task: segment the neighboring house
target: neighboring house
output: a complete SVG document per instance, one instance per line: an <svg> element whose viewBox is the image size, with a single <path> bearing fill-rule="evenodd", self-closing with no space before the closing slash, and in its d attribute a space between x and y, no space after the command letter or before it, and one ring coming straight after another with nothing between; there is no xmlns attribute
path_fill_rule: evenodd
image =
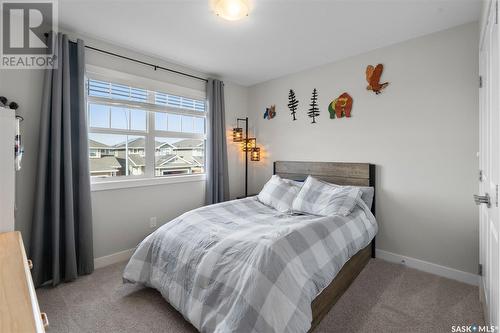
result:
<svg viewBox="0 0 500 333"><path fill-rule="evenodd" d="M192 173L200 173L204 172L204 163L205 165L204 156L204 141L191 139L185 139L174 143L175 148L174 149L175 154L185 160L192 165L191 170Z"/></svg>
<svg viewBox="0 0 500 333"><path fill-rule="evenodd" d="M114 154L114 148L112 147L97 141L93 140L89 140L89 146L90 158L101 158L101 156L113 156Z"/></svg>
<svg viewBox="0 0 500 333"><path fill-rule="evenodd" d="M155 156L161 156L172 155L174 152L175 147L171 144L167 143L156 142L156 145Z"/></svg>
<svg viewBox="0 0 500 333"><path fill-rule="evenodd" d="M113 147L94 140L89 140L90 168L90 173L91 177L110 177L122 175L124 174L122 166L116 157L115 152Z"/></svg>
<svg viewBox="0 0 500 333"><path fill-rule="evenodd" d="M198 164L195 164L177 155L167 155L156 159L155 176L160 176L178 174L184 174L199 173L200 167Z"/></svg>
<svg viewBox="0 0 500 333"><path fill-rule="evenodd" d="M122 166L114 156L104 156L100 158L90 158L90 173L91 177L111 177L116 176L123 175Z"/></svg>
<svg viewBox="0 0 500 333"><path fill-rule="evenodd" d="M145 172L145 139L141 137L112 146L107 145L94 140L89 140L91 172L91 177L106 177L127 175L126 170L128 170L128 175L143 175ZM156 142L155 147L155 176L161 176L177 174L203 173L204 169L204 159L203 155L204 145L203 141L189 139L185 139L172 144L168 143Z"/></svg>

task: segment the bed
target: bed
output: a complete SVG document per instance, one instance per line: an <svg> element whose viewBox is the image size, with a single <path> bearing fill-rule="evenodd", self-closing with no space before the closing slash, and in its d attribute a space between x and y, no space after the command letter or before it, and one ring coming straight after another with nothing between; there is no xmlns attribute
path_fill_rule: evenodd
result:
<svg viewBox="0 0 500 333"><path fill-rule="evenodd" d="M201 332L303 332L312 331L358 275L374 253L374 238L378 228L373 214L366 205L360 202L349 216L319 216L303 214L283 214L259 202L255 196L199 208L184 214L161 227L140 244L124 270L124 282L139 283L159 290L164 298ZM300 181L311 175L322 180L342 185L375 186L375 167L371 164L319 162L300 162L280 161L274 163L274 173L282 177Z"/></svg>
<svg viewBox="0 0 500 333"><path fill-rule="evenodd" d="M308 174L324 181L341 185L370 186L376 188L376 168L374 164L364 163L319 162L276 161L273 166L273 174L281 175L281 177L300 181L305 179ZM310 330L311 333L351 284L366 265L370 258L375 258L376 254L375 249L375 236L369 245L361 250L347 261L331 283L314 300L311 305L313 318ZM371 208L371 211L375 217L376 190Z"/></svg>

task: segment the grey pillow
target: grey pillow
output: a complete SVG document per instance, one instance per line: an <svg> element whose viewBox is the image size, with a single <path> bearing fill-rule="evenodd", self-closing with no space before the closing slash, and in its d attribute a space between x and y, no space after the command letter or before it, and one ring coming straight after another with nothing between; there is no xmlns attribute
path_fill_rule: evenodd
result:
<svg viewBox="0 0 500 333"><path fill-rule="evenodd" d="M311 176L309 176L304 183L300 191L294 200L292 205L293 211L306 213L323 216L335 215L337 214L345 216L349 215L352 211L361 195L360 189L353 187L339 187L319 180Z"/></svg>
<svg viewBox="0 0 500 333"><path fill-rule="evenodd" d="M328 183L333 186L347 188L356 188L360 190L361 192L361 198L365 203L368 207L370 210L372 207L374 195L374 187L362 186L344 186L331 183Z"/></svg>
<svg viewBox="0 0 500 333"><path fill-rule="evenodd" d="M374 187L366 186L344 186L332 183L326 182L327 183L333 185L331 186L344 187L350 187L357 188L361 190L361 198L365 203L368 207L370 210L372 207L374 195ZM290 182L301 188L304 183L304 181L299 181L287 179L283 179Z"/></svg>
<svg viewBox="0 0 500 333"><path fill-rule="evenodd" d="M357 187L361 190L362 194L361 199L365 202L369 209L372 209L373 202L374 196L374 187Z"/></svg>
<svg viewBox="0 0 500 333"><path fill-rule="evenodd" d="M258 195L258 200L264 204L269 206L283 213L287 213L291 211L292 207L292 203L298 193L299 193L300 187L290 182L289 180L283 179L277 175L273 175L270 180L266 183L261 191Z"/></svg>

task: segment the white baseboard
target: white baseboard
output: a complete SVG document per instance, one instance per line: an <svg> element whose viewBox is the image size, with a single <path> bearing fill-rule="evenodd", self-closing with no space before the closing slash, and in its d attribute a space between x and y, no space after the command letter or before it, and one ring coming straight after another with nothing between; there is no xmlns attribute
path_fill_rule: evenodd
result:
<svg viewBox="0 0 500 333"><path fill-rule="evenodd" d="M458 270L444 266L439 265L429 262L397 254L382 250L376 249L376 257L380 259L385 260L390 262L402 264L412 268L436 275L466 283L472 285L478 286L479 282L479 276L471 273Z"/></svg>
<svg viewBox="0 0 500 333"><path fill-rule="evenodd" d="M134 248L122 251L109 255L97 258L94 259L94 268L96 269L111 265L117 263L121 262L126 261L131 257L135 250L135 248Z"/></svg>

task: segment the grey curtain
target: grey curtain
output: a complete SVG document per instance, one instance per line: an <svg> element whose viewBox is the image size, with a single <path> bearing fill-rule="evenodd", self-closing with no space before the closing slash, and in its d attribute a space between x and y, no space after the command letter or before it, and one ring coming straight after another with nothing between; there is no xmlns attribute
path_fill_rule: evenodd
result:
<svg viewBox="0 0 500 333"><path fill-rule="evenodd" d="M55 38L57 68L46 70L45 75L40 124L37 174L30 254L34 264L32 273L35 285L39 286L49 281L55 286L61 282L74 280L80 275L92 273L93 267L92 216L90 190L87 131L86 127L84 77L84 43L80 39L75 43L68 40L67 35L50 35L49 40Z"/></svg>
<svg viewBox="0 0 500 333"><path fill-rule="evenodd" d="M229 189L228 168L226 138L224 94L224 82L213 79L208 79L207 88L208 109L207 134L207 164L206 204L211 204L229 200Z"/></svg>

